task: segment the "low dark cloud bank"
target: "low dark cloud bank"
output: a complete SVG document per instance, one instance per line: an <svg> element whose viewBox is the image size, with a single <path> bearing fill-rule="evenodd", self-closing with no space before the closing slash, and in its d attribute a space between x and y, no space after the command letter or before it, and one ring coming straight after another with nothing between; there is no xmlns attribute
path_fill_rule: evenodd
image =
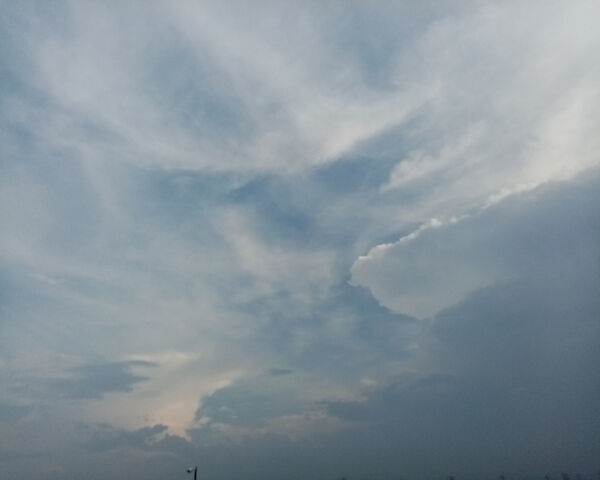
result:
<svg viewBox="0 0 600 480"><path fill-rule="evenodd" d="M79 399L100 399L104 394L114 392L130 392L135 384L149 378L146 376L136 375L131 372L131 367L150 367L157 366L153 363L140 361L127 361L125 362L115 362L100 364L87 365L76 367L71 370L71 378L51 381L51 387L62 395L68 398Z"/></svg>

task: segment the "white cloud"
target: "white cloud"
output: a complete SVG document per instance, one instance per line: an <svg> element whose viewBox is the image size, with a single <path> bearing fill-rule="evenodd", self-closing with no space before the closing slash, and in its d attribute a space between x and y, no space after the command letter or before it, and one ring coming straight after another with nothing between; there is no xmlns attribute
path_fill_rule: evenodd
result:
<svg viewBox="0 0 600 480"><path fill-rule="evenodd" d="M240 294L244 296L249 295L246 300L255 297L262 297L284 292L301 302L310 300L311 297L322 298L327 295L329 287L336 281L333 273L334 253L324 249L303 251L297 247L279 245L274 240L266 244L253 230L250 219L232 209L225 212L218 221L218 227L226 241L231 247L237 258L236 262L240 267L241 272L248 274L254 282L250 289Z"/></svg>

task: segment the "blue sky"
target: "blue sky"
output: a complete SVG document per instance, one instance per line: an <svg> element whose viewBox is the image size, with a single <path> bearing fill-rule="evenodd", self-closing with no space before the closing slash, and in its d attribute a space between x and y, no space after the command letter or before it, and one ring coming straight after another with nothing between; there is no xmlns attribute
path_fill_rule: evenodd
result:
<svg viewBox="0 0 600 480"><path fill-rule="evenodd" d="M112 4L101 2L1 2L0 33L0 468L8 478L88 479L184 478L186 466L198 464L204 478L313 479L471 478L596 472L600 455L600 379L597 367L600 350L600 63L599 4L584 2L380 2L368 7L360 2L161 2Z"/></svg>

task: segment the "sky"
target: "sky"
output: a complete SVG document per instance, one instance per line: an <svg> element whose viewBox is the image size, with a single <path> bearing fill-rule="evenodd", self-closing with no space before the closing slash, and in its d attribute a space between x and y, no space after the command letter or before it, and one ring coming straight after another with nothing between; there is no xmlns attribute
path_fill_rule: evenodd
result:
<svg viewBox="0 0 600 480"><path fill-rule="evenodd" d="M600 3L593 1L465 1L198 2L6 1L0 4L0 477L24 479L185 479L188 466L198 465L199 477L214 480L380 480L536 478L568 472L590 478L600 469L600 200Z"/></svg>

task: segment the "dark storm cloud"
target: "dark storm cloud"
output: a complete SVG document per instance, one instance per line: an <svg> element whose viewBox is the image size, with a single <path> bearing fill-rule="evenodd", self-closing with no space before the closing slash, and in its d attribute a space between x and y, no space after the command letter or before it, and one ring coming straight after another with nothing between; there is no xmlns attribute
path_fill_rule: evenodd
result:
<svg viewBox="0 0 600 480"><path fill-rule="evenodd" d="M413 416L428 414L431 407L429 399L442 396L444 392L449 392L461 387L459 379L450 375L438 374L432 374L421 378L415 379L407 378L396 382L382 389L369 392L367 400L350 402L323 402L323 405L330 414L340 419L352 422L382 423L387 424L391 421L399 421L401 412L405 411L406 415Z"/></svg>
<svg viewBox="0 0 600 480"><path fill-rule="evenodd" d="M123 362L113 362L101 364L94 364L76 367L71 370L71 377L66 379L57 380L50 382L52 388L65 397L79 399L87 399L100 398L107 393L116 392L131 392L135 384L148 379L148 377L132 374L132 367L153 367L157 365L151 362L135 361L125 361Z"/></svg>
<svg viewBox="0 0 600 480"><path fill-rule="evenodd" d="M99 425L91 428L89 439L84 446L91 451L102 451L126 447L147 448L155 442L157 435L163 433L167 430L167 426L163 425L155 425L151 427L145 427L132 431L113 427L109 425Z"/></svg>
<svg viewBox="0 0 600 480"><path fill-rule="evenodd" d="M303 410L303 399L299 398L294 399L289 393L293 393L295 381L289 378L286 371L277 370L275 373L269 372L265 375L252 379L244 379L222 389L207 397L202 399L202 404L196 413L196 419L210 419L210 423L220 423L236 425L259 425L270 419Z"/></svg>
<svg viewBox="0 0 600 480"><path fill-rule="evenodd" d="M475 292L458 305L440 314L426 337L423 353L438 372L421 378L403 377L386 387L369 392L365 401L324 403L327 411L340 419L366 425L372 446L389 462L394 462L392 449L384 439L395 438L395 447L406 454L403 466L399 461L397 467L417 471L410 458L416 458L426 449L435 460L428 468L440 475L444 468L473 476L479 471L512 469L517 475L533 475L546 469L554 472L579 468L591 472L600 453L600 445L596 433L600 427L600 385L596 362L600 349L600 326L597 321L598 299L592 292L574 297L565 292L562 286L540 287L539 283L512 282Z"/></svg>
<svg viewBox="0 0 600 480"><path fill-rule="evenodd" d="M600 295L600 257L599 172L594 170L574 181L550 185L512 199L464 225L433 231L424 244L448 245L448 249L467 242L455 240L457 235L474 241L470 253L480 258L500 258L510 269L512 278L474 291L457 304L438 313L422 335L419 357L434 372L419 378L403 377L386 387L368 392L365 401L324 403L328 412L341 419L370 425L374 437L393 438L410 454L428 447L441 464L473 474L492 466L500 471L510 464L523 476L547 468L554 470L580 468L590 471L600 454L600 443L595 433L600 427L600 377L596 365L600 352ZM491 238L497 229L510 236L501 249Z"/></svg>

